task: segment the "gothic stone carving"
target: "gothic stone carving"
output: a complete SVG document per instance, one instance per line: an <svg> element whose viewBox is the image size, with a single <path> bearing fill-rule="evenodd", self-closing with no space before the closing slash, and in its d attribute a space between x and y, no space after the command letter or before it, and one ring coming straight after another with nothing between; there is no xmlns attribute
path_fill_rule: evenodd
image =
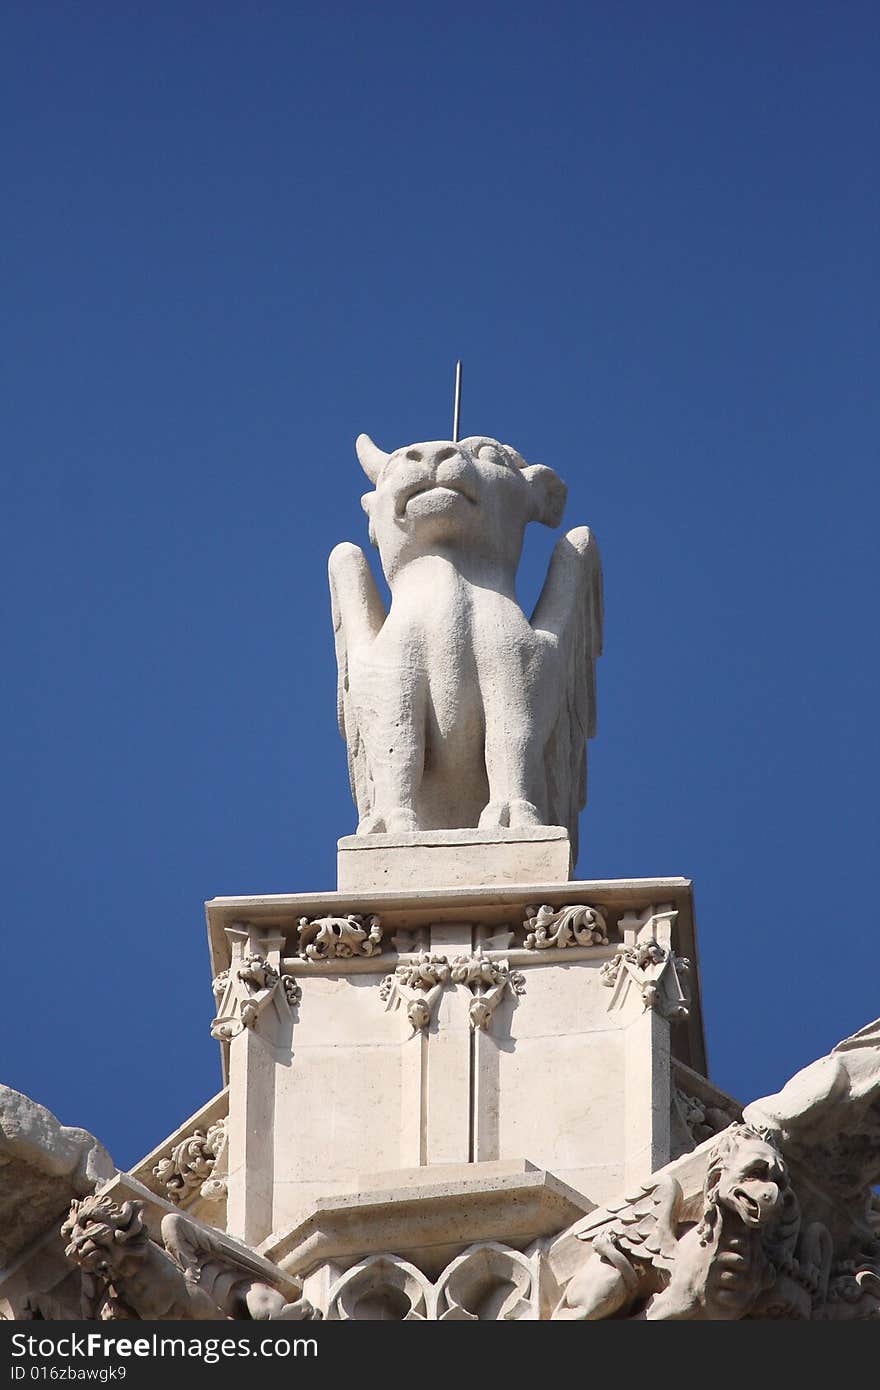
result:
<svg viewBox="0 0 880 1390"><path fill-rule="evenodd" d="M520 972L510 970L507 961L495 961L485 956L479 950L468 956L460 955L451 962L451 977L453 982L467 985L474 995L469 1005L469 1017L471 1028L486 1029L495 1010L507 991L518 997L525 992L525 976Z"/></svg>
<svg viewBox="0 0 880 1390"><path fill-rule="evenodd" d="M619 929L623 939L616 949L615 957L603 965L600 972L601 981L612 990L609 1009L622 1005L631 986L640 991L643 1007L655 1009L672 1022L688 1018L689 993L686 985L691 963L674 952L672 941L677 912L671 905L651 906L640 912L626 912L619 919Z"/></svg>
<svg viewBox="0 0 880 1390"><path fill-rule="evenodd" d="M303 960L318 962L336 958L345 959L357 956L370 957L382 951L382 931L380 917L349 914L344 917L329 916L312 920L301 918L298 925L299 937L299 955Z"/></svg>
<svg viewBox="0 0 880 1390"><path fill-rule="evenodd" d="M537 1316L536 1296L538 1280L535 1258L494 1242L480 1242L462 1252L434 1282L412 1263L392 1254L378 1254L365 1259L343 1274L330 1289L327 1320L422 1320L431 1321L476 1320L534 1320Z"/></svg>
<svg viewBox="0 0 880 1390"><path fill-rule="evenodd" d="M547 905L525 908L525 926L527 933L524 943L526 949L543 950L552 948L563 949L569 946L591 946L608 944L606 918L600 909L583 905L566 906L558 911Z"/></svg>
<svg viewBox="0 0 880 1390"><path fill-rule="evenodd" d="M880 1181L880 1018L836 1045L828 1055L808 1065L789 1080L778 1094L758 1099L744 1109L744 1121L773 1135L787 1155L802 1162L823 1186L841 1202L864 1213L872 1199L870 1189Z"/></svg>
<svg viewBox="0 0 880 1390"><path fill-rule="evenodd" d="M693 1095L676 1086L673 1093L673 1101L694 1143L698 1144L727 1128L738 1116L698 1095Z"/></svg>
<svg viewBox="0 0 880 1390"><path fill-rule="evenodd" d="M772 1286L784 1254L791 1269L800 1226L799 1208L784 1161L777 1147L744 1125L734 1125L720 1137L708 1159L702 1214L695 1226L682 1220L682 1188L669 1174L615 1209L610 1207L590 1216L574 1230L581 1239L592 1241L592 1252L568 1285L552 1317L563 1319L596 1320L624 1314L643 1316L649 1320L738 1320L750 1313L765 1290Z"/></svg>
<svg viewBox="0 0 880 1390"><path fill-rule="evenodd" d="M249 1267L245 1256L233 1252L208 1232L179 1214L167 1214L161 1222L161 1245L151 1240L142 1217L143 1202L131 1201L118 1205L106 1196L92 1196L73 1203L61 1231L67 1257L84 1271L84 1316L152 1320L180 1319L213 1320L233 1318L297 1320L320 1316L304 1298L288 1303L283 1294L266 1282L264 1271Z"/></svg>
<svg viewBox="0 0 880 1390"><path fill-rule="evenodd" d="M471 1247L448 1266L435 1285L434 1303L437 1320L534 1320L537 1315L535 1299L537 1288L534 1261L527 1256L495 1242L485 1242Z"/></svg>
<svg viewBox="0 0 880 1390"><path fill-rule="evenodd" d="M488 438L416 444L385 454L363 435L356 441L359 460L375 489L362 499L393 599L388 615L362 550L348 542L333 549L329 569L339 677L338 702L341 730L347 742L351 784L359 815L358 834L472 826L566 825L576 858L577 816L586 799L586 741L595 731L595 664L602 646L602 583L598 547L588 528L573 529L557 543L543 590L530 622L515 597L515 580L525 528L530 520L559 525L567 488L550 468L527 465L514 449Z"/></svg>
<svg viewBox="0 0 880 1390"><path fill-rule="evenodd" d="M657 1009L670 1021L682 1021L688 1017L689 996L683 981L690 969L690 962L654 940L638 942L635 946L619 945L615 956L601 966L600 977L605 986L614 989L628 976L640 991L644 1007Z"/></svg>
<svg viewBox="0 0 880 1390"><path fill-rule="evenodd" d="M225 1194L225 1183L210 1181L220 1154L226 1141L227 1122L225 1118L215 1122L206 1132L198 1129L175 1146L168 1157L163 1158L153 1169L154 1174L172 1202L179 1203L197 1189L203 1197L214 1200Z"/></svg>
<svg viewBox="0 0 880 1390"><path fill-rule="evenodd" d="M388 1008L403 1004L414 1032L426 1030L433 1020L440 996L447 983L466 985L474 993L469 1005L469 1019L471 1027L485 1029L506 991L518 996L525 992L525 979L521 972L511 971L506 961L490 959L479 950L469 955L458 955L450 963L446 956L422 951L414 961L400 964L393 973L383 979L378 992Z"/></svg>
<svg viewBox="0 0 880 1390"><path fill-rule="evenodd" d="M415 1266L393 1255L375 1255L356 1265L339 1279L330 1292L328 1320L427 1320L430 1294L430 1283Z"/></svg>
<svg viewBox="0 0 880 1390"><path fill-rule="evenodd" d="M880 1320L880 1240L874 1240L869 1247L852 1258L837 1261L832 1265L826 1298L815 1316L820 1319L829 1321L848 1320Z"/></svg>
<svg viewBox="0 0 880 1390"><path fill-rule="evenodd" d="M435 1010L444 986L450 975L450 969L446 956L422 952L414 962L399 965L393 973L385 977L379 987L380 998L386 1001L386 1007L390 1008L400 1004L404 1007L414 1032L426 1029L433 1020Z"/></svg>
<svg viewBox="0 0 880 1390"><path fill-rule="evenodd" d="M255 1028L267 1005L282 998L290 1008L300 1001L301 988L293 976L281 976L278 970L257 952L243 957L238 965L220 973L212 984L217 1012L211 1026L211 1036L223 1042L229 1042L245 1028Z"/></svg>

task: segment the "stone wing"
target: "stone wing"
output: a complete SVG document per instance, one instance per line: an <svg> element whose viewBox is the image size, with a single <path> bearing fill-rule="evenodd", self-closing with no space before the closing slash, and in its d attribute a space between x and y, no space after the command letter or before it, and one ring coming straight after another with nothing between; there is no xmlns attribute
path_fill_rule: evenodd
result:
<svg viewBox="0 0 880 1390"><path fill-rule="evenodd" d="M646 1260L656 1267L670 1271L676 1253L679 1216L683 1203L682 1189L677 1180L667 1174L654 1183L643 1184L637 1193L609 1203L591 1213L574 1227L572 1233L582 1240L592 1242L597 1250L601 1250L602 1241L608 1241L629 1256Z"/></svg>
<svg viewBox="0 0 880 1390"><path fill-rule="evenodd" d="M586 741L596 733L596 684L595 667L603 646L603 581L598 545L589 529L581 526L560 539L554 551L546 581L533 618L533 626L549 631L558 639L562 664L562 679L556 720L545 748L548 822L568 828L574 864L578 849L578 816L587 799L587 762Z"/></svg>
<svg viewBox="0 0 880 1390"><path fill-rule="evenodd" d="M350 694L349 675L350 653L358 645L371 642L383 625L386 615L385 608L362 549L349 542L336 546L330 557L329 568L332 615L338 671L337 692L337 713L340 731L346 743L350 783L359 818L363 820L371 813L373 804L373 784L363 737L358 721L356 705Z"/></svg>
<svg viewBox="0 0 880 1390"><path fill-rule="evenodd" d="M241 1301L240 1286L256 1282L292 1285L287 1294L291 1298L298 1297L298 1281L293 1281L279 1270L268 1273L266 1263L256 1256L249 1260L247 1252L226 1242L220 1232L215 1233L176 1212L164 1215L161 1224L161 1237L165 1250L184 1275L188 1284L197 1286L222 1310L230 1316L244 1316L238 1306Z"/></svg>

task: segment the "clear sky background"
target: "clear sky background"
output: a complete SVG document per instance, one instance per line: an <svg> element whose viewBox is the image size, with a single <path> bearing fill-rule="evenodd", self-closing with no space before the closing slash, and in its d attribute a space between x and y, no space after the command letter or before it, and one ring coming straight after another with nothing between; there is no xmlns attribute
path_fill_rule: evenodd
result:
<svg viewBox="0 0 880 1390"><path fill-rule="evenodd" d="M13 3L2 16L3 239L2 852L4 959L1 1078L101 1137L121 1165L133 1163L220 1087L202 901L215 895L333 888L336 839L355 827L336 706L325 556L339 539L367 541L353 437L365 428L386 448L450 433L453 361L465 359L463 432L496 435L570 484L566 524L591 524L604 552L607 636L579 877L686 875L694 878L711 1075L743 1101L776 1088L790 1073L878 1014L878 910L878 121L879 11L873 2L651 3L142 3ZM522 599L534 599L555 535L533 529L523 568Z"/></svg>

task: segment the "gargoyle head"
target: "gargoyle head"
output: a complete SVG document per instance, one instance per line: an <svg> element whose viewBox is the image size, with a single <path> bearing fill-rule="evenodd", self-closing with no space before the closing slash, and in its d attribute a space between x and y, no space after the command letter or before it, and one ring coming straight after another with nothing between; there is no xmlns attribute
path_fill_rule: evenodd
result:
<svg viewBox="0 0 880 1390"><path fill-rule="evenodd" d="M89 1196L81 1200L73 1202L68 1216L61 1228L61 1237L68 1240L64 1253L68 1258L90 1272L110 1274L122 1261L123 1256L145 1254L149 1238L142 1216L143 1202L135 1200L116 1205L109 1196Z"/></svg>
<svg viewBox="0 0 880 1390"><path fill-rule="evenodd" d="M553 470L541 465L527 465L515 449L486 437L474 436L459 442L437 441L404 446L387 455L362 433L356 443L358 459L376 489L361 500L370 522L370 540L378 547L384 571L389 580L406 562L439 548L466 552L514 574L518 563L526 524L534 519L554 528L560 523L567 493L566 486Z"/></svg>
<svg viewBox="0 0 880 1390"><path fill-rule="evenodd" d="M725 1208L736 1215L747 1228L756 1229L776 1225L783 1216L789 1217L796 1202L785 1163L780 1152L773 1143L745 1125L735 1124L724 1131L710 1154L705 1183L706 1208Z"/></svg>

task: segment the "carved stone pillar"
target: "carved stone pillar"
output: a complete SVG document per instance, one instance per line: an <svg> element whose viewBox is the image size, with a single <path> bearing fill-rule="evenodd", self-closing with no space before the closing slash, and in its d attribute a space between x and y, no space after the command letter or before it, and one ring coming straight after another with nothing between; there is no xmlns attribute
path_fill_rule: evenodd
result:
<svg viewBox="0 0 880 1390"><path fill-rule="evenodd" d="M271 1233L273 1208L273 1132L274 1128L276 1049L280 1040L272 1034L277 1028L277 1014L266 1008L252 1026L244 1026L230 1040L229 1067L229 1159L227 1219L229 1233L254 1246ZM230 970L233 976L241 969L246 955L263 957L272 969L279 974L284 936L276 932L251 927L225 929L230 941L232 957Z"/></svg>

